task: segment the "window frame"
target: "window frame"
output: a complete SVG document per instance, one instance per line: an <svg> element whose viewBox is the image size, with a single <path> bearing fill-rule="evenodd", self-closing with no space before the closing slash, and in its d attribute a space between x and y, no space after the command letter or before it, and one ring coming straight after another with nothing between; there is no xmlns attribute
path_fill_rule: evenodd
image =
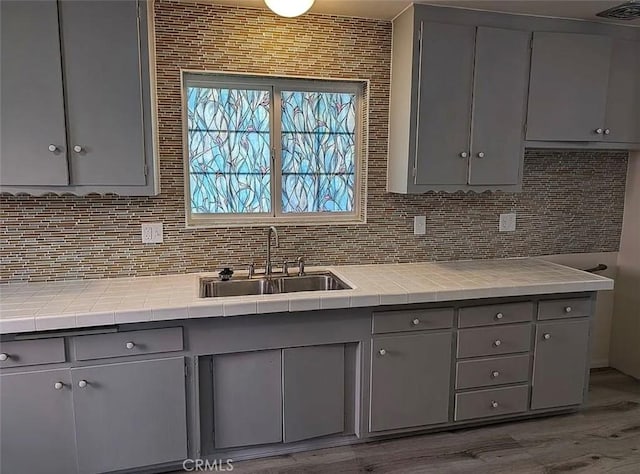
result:
<svg viewBox="0 0 640 474"><path fill-rule="evenodd" d="M369 80L335 79L308 77L272 76L186 70L181 70L182 109L181 113L182 127L186 228L209 227L253 227L269 225L335 225L362 224L366 223L366 181L367 125L366 114L368 103ZM194 86L213 88L243 88L253 90L269 90L272 107L269 118L271 155L271 174L270 178L271 198L271 213L214 213L204 214L192 213L191 200L191 186L189 160L189 143L187 89ZM343 92L356 94L356 128L354 137L355 159L353 212L320 212L288 213L282 212L282 155L281 94L282 90L286 91L317 92Z"/></svg>

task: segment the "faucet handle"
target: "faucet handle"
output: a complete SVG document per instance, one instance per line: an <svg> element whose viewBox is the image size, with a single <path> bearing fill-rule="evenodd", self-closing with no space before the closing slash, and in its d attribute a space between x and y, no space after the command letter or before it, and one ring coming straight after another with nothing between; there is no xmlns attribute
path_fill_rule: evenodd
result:
<svg viewBox="0 0 640 474"><path fill-rule="evenodd" d="M255 272L255 262L252 261L248 266L248 278L250 279L254 276Z"/></svg>
<svg viewBox="0 0 640 474"><path fill-rule="evenodd" d="M298 274L299 276L303 276L305 273L305 261L304 257L300 256L297 260L298 266Z"/></svg>

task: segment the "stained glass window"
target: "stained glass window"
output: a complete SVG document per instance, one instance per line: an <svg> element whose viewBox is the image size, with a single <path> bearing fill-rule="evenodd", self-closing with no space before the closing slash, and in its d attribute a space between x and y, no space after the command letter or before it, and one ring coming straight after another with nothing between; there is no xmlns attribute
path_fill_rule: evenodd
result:
<svg viewBox="0 0 640 474"><path fill-rule="evenodd" d="M186 121L189 183L188 181L189 216L246 216L264 220L315 214L354 216L361 211L357 208L358 181L359 91L361 86L351 83L309 81L261 78L238 79L226 77L218 83L215 77L198 76L195 80L186 79ZM274 103L278 105L278 113L274 113Z"/></svg>

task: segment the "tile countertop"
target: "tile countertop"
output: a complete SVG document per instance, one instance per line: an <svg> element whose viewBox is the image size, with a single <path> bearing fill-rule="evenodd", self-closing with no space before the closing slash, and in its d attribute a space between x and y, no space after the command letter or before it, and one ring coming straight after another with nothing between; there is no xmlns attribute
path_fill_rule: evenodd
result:
<svg viewBox="0 0 640 474"><path fill-rule="evenodd" d="M211 273L201 273L148 277L65 281L41 283L11 283L0 285L0 333L12 333L77 328L138 322L271 313L461 300L479 298L605 290L613 289L613 280L557 264L533 258L473 260L427 263L364 265L312 268L308 271L329 270L354 289L349 290L308 292L268 295L216 298L198 298L198 277L215 275Z"/></svg>

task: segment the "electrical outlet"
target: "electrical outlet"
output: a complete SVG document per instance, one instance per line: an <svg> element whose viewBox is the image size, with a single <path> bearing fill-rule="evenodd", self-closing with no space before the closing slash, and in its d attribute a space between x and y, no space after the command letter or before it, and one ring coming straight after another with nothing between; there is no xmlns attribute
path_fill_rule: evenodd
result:
<svg viewBox="0 0 640 474"><path fill-rule="evenodd" d="M500 214L499 229L500 232L512 232L516 230L516 213L509 213L507 214Z"/></svg>
<svg viewBox="0 0 640 474"><path fill-rule="evenodd" d="M142 243L163 243L163 223L142 223Z"/></svg>
<svg viewBox="0 0 640 474"><path fill-rule="evenodd" d="M414 219L414 235L425 235L426 233L426 216L415 216Z"/></svg>

